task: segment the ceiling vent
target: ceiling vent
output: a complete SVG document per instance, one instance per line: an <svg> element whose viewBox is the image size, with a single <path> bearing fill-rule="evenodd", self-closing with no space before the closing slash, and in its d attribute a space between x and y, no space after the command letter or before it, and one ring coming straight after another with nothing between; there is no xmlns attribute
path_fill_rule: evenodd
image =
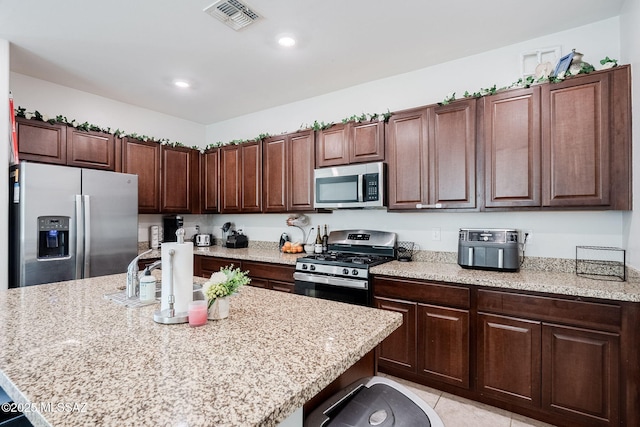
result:
<svg viewBox="0 0 640 427"><path fill-rule="evenodd" d="M203 10L205 12L226 24L228 26L237 31L251 24L260 18L260 16L246 5L237 0L219 0Z"/></svg>

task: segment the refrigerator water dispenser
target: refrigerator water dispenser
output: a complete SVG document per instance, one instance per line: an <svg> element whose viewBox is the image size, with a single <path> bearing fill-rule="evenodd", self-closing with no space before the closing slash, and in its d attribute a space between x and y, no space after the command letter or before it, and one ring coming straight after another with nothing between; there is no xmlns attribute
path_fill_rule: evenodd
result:
<svg viewBox="0 0 640 427"><path fill-rule="evenodd" d="M64 258L69 256L69 226L70 218L65 216L40 216L38 219L38 259L45 259Z"/></svg>

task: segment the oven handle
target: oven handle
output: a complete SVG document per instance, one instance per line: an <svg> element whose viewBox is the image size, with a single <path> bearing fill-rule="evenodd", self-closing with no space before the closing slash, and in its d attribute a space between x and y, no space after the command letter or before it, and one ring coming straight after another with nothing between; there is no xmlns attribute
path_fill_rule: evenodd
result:
<svg viewBox="0 0 640 427"><path fill-rule="evenodd" d="M368 289L368 282L365 280L357 280L332 276L322 276L313 274L309 274L300 272L294 272L294 280L315 283L337 286L360 289Z"/></svg>

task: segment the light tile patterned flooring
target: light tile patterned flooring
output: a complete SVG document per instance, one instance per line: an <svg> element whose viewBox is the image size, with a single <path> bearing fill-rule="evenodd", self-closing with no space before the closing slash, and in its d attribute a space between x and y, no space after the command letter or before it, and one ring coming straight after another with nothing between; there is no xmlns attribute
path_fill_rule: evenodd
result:
<svg viewBox="0 0 640 427"><path fill-rule="evenodd" d="M553 425L522 416L508 411L466 399L428 387L391 376L380 373L378 375L387 377L403 385L420 397L435 410L446 427L554 427Z"/></svg>

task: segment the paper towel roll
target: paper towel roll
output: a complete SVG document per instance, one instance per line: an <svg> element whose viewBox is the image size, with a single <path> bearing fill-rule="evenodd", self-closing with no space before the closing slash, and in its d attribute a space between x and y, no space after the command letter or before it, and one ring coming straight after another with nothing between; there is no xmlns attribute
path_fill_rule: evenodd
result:
<svg viewBox="0 0 640 427"><path fill-rule="evenodd" d="M171 276L173 276L173 293L175 297L174 307L175 313L186 313L188 310L188 305L193 299L193 242L186 242L184 243L163 243L161 247L162 271L162 285L161 310L169 309L168 299ZM171 257L168 252L174 249L173 264L173 268L171 268Z"/></svg>

